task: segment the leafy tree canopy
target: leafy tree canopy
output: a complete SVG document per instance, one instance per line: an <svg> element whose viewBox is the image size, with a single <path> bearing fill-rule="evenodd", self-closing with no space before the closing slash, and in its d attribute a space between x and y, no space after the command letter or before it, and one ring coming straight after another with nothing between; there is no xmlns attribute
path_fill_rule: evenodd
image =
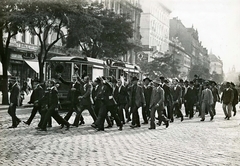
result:
<svg viewBox="0 0 240 166"><path fill-rule="evenodd" d="M105 57L117 58L119 56L126 54L129 49L134 46L129 42L129 38L131 38L133 34L133 30L132 23L127 15L117 14L110 10L104 9L101 4L91 4L85 11L86 15L80 19L76 22L71 22L69 29L69 35L67 39L67 46L70 47L80 46L82 48L83 52L86 56L96 58L96 57L100 58Z"/></svg>

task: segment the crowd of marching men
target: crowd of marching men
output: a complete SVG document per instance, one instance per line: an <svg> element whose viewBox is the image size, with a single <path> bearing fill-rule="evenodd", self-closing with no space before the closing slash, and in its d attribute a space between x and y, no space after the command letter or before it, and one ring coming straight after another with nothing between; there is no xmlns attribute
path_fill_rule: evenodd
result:
<svg viewBox="0 0 240 166"><path fill-rule="evenodd" d="M117 80L114 76L104 77L99 77L92 81L86 75L81 79L78 75L74 76L72 81L65 81L60 74L58 80L49 80L42 84L38 84L33 91L29 103L33 103L33 108L30 116L27 121L22 121L29 126L38 111L41 116L40 120L36 129L43 131L47 131L47 127L52 127L52 117L63 129L65 126L67 131L71 125L77 127L85 123L82 114L83 110L88 110L93 120L92 126L97 131L104 131L105 128L111 128L115 122L119 130L123 130L123 125L130 123L130 128L138 128L142 125L149 124L149 129L156 129L156 125L165 125L166 129L177 117L181 122L186 118L193 118L196 111L201 118L204 122L206 113L210 115L210 120L213 120L216 113L215 107L217 102L221 102L223 110L225 115L225 119L229 120L232 115L232 110L235 117L236 113L236 106L238 103L238 93L235 87L234 83L227 82L225 87L220 97L218 85L213 81L204 81L201 79L195 79L192 81L184 81L181 79L172 79L171 83L168 79L161 77L152 80L147 77L141 80L134 76L129 83L125 83L123 78ZM19 104L20 88L17 78L11 87L10 102L8 112L12 119L12 125L8 128L16 128L21 121L16 114L16 108ZM59 115L58 87L62 84L68 85L69 89L68 98L70 104L67 108L67 114L63 117ZM68 122L74 112L76 113L73 125ZM140 120L139 112L142 112L142 120ZM106 120L107 126L103 126ZM141 106L142 111L138 111Z"/></svg>

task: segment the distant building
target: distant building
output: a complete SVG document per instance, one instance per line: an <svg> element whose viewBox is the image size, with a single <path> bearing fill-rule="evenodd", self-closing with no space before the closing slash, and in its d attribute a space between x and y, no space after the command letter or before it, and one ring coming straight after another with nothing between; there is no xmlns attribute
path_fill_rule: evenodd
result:
<svg viewBox="0 0 240 166"><path fill-rule="evenodd" d="M140 30L142 38L141 40L143 45L147 50L147 52L149 48L153 48L153 51L155 51L155 55L160 56L158 55L164 54L168 49L169 51L169 19L171 11L168 7L164 5L161 0L140 0L140 2L143 11L141 15L140 28ZM152 60L151 56L153 55L149 54L148 55L148 61Z"/></svg>
<svg viewBox="0 0 240 166"><path fill-rule="evenodd" d="M140 5L139 0L98 0L99 3L103 3L104 6L108 9L112 9L115 13L120 14L125 14L129 15L131 20L133 23L133 30L134 30L133 34L133 38L129 39L129 41L133 43L133 44L137 47L133 49L128 51L129 52L120 59L124 61L132 64L136 64L136 61L139 50L141 50L142 44L141 44L140 25L140 19L142 10Z"/></svg>
<svg viewBox="0 0 240 166"><path fill-rule="evenodd" d="M179 42L177 38L175 40L174 38L170 40L169 45L169 53L173 55L173 60L177 62L177 65L180 72L179 77L180 78L184 79L184 80L188 79L189 72L191 67L191 57L185 50L182 46L180 42Z"/></svg>
<svg viewBox="0 0 240 166"><path fill-rule="evenodd" d="M223 74L223 63L221 59L215 55L211 53L209 54L210 62L210 74L214 74L212 73L214 72L221 75Z"/></svg>

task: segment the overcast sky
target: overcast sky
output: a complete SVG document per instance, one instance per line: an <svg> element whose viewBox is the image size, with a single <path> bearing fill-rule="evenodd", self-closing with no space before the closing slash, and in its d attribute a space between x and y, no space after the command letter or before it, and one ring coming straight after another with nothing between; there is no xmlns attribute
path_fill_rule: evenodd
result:
<svg viewBox="0 0 240 166"><path fill-rule="evenodd" d="M223 61L224 67L223 66L224 72L228 72L234 65L236 70L240 71L240 0L166 0L166 2L172 11L171 18L177 16L187 28L193 25L195 29L197 29L199 33L199 38L203 46L207 48L210 54L211 49L212 53L220 57Z"/></svg>

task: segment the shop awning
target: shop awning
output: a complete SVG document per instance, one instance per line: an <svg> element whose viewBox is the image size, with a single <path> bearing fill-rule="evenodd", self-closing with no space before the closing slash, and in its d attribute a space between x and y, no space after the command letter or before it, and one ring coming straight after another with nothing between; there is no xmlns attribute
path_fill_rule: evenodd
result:
<svg viewBox="0 0 240 166"><path fill-rule="evenodd" d="M2 63L0 61L0 75L3 75ZM10 76L12 75L8 72L10 71L7 71L8 76Z"/></svg>
<svg viewBox="0 0 240 166"><path fill-rule="evenodd" d="M37 73L39 73L39 66L38 62L34 61L23 60Z"/></svg>

